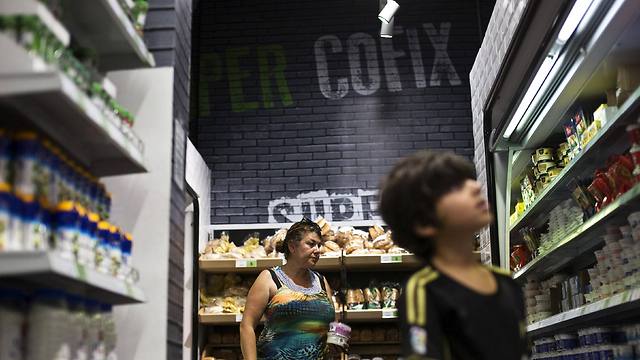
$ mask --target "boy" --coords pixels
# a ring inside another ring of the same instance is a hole
[[[398,162],[382,185],[379,209],[385,222],[390,226],[397,244],[411,251],[423,259],[427,265],[409,278],[399,304],[404,356],[409,359],[466,360],[520,360],[525,356],[526,344],[524,329],[524,303],[520,287],[503,271],[483,266],[473,258],[474,235],[492,221],[487,201],[483,197],[480,185],[476,180],[473,166],[466,160],[454,154],[422,151]]]

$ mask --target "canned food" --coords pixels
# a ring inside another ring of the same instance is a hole
[[[532,159],[533,163],[537,165],[539,163],[545,161],[552,161],[553,159],[553,152],[554,154],[553,148],[538,148],[532,155]]]
[[[538,172],[541,174],[547,174],[549,171],[551,169],[555,167],[557,167],[556,166],[555,162],[551,161],[544,161],[537,164],[537,166]]]

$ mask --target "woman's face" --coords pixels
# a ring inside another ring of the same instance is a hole
[[[320,255],[320,250],[322,246],[322,242],[319,236],[313,232],[309,232],[297,243],[290,244],[290,253],[289,260],[295,260],[295,262],[301,264],[303,267],[310,268],[314,267],[318,262]]]

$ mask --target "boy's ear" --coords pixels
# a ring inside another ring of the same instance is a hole
[[[416,225],[415,227],[415,231],[419,236],[432,238],[433,237],[437,234],[437,229],[435,226],[431,225]]]

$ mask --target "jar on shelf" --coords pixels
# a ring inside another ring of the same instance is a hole
[[[511,267],[513,271],[517,271],[524,267],[528,262],[530,257],[530,253],[526,245],[522,244],[512,246],[511,259]]]

